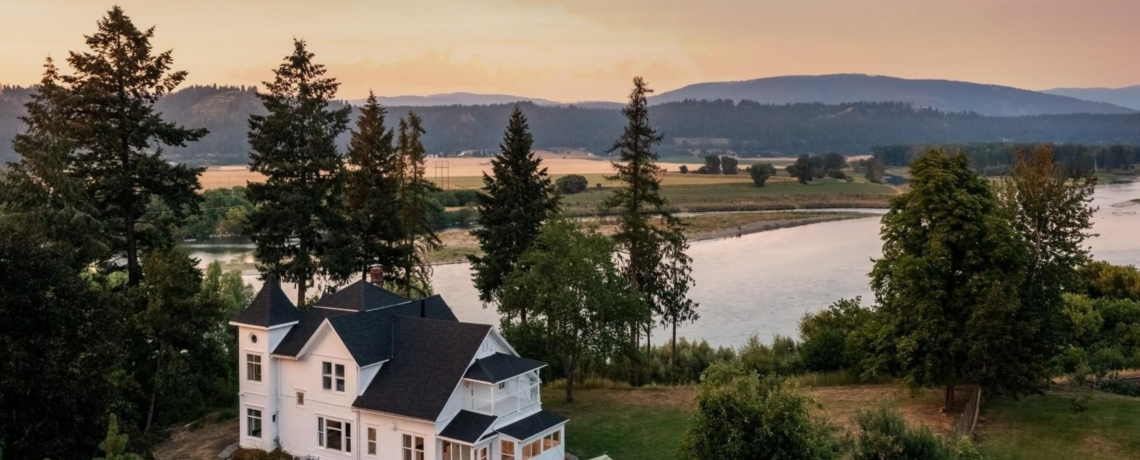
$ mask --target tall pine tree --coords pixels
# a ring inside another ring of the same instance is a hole
[[[422,141],[425,131],[422,126],[422,119],[415,112],[409,112],[406,118],[400,120],[397,147],[400,163],[399,216],[405,231],[402,248],[403,260],[395,279],[397,288],[406,296],[423,296],[430,295],[432,291],[431,284],[432,269],[427,260],[428,252],[441,248],[441,242],[429,219],[429,212],[434,204],[430,194],[437,190],[436,186],[425,178],[425,168],[426,154]]]
[[[623,261],[623,271],[633,289],[645,302],[645,317],[646,347],[650,347],[649,336],[656,316],[665,315],[670,323],[695,319],[694,310],[697,304],[687,300],[687,291],[692,282],[689,269],[690,259],[685,254],[687,243],[683,223],[672,214],[666,201],[660,194],[660,182],[658,176],[664,172],[656,163],[657,155],[652,147],[663,139],[649,124],[647,95],[653,92],[641,77],[635,77],[629,103],[622,111],[628,123],[610,151],[619,153],[619,161],[614,163],[617,174],[606,179],[618,181],[623,185],[604,201],[604,206],[616,214],[618,221],[618,230],[613,236]],[[638,344],[640,331],[631,331],[631,341]],[[637,384],[637,365],[630,380]],[[657,218],[661,219],[658,225],[652,221]]]
[[[162,120],[153,107],[157,100],[177,87],[186,78],[187,72],[170,70],[173,61],[171,51],[154,55],[150,41],[154,36],[154,28],[141,32],[119,6],[115,6],[99,21],[97,33],[86,37],[88,52],[71,52],[67,60],[75,73],[61,77],[67,88],[66,110],[70,125],[67,130],[77,148],[73,164],[76,174],[87,187],[86,193],[95,208],[101,210],[104,227],[111,237],[113,252],[125,254],[130,285],[137,285],[141,280],[140,252],[149,246],[169,246],[174,242],[164,226],[196,213],[201,198],[196,192],[200,187],[198,176],[204,170],[169,164],[161,155],[162,146],[181,146],[199,139],[207,133],[205,129],[188,129]],[[153,199],[159,201],[174,219],[165,218],[160,224],[155,222],[157,215],[146,213]]]
[[[515,268],[520,256],[533,245],[541,230],[542,224],[559,210],[559,196],[540,160],[532,150],[533,138],[529,130],[526,117],[517,104],[509,119],[499,153],[492,161],[493,176],[483,173],[483,193],[477,196],[480,228],[472,231],[485,255],[479,256],[468,256],[474,271],[473,279],[484,303],[498,303],[504,281]],[[517,312],[501,312],[513,317],[516,313],[522,322],[526,322],[527,312],[524,308]]]
[[[370,266],[381,266],[386,281],[394,281],[405,259],[405,231],[399,215],[400,159],[393,144],[395,132],[385,126],[386,111],[372,93],[362,107],[351,138],[346,158],[348,164],[345,209],[348,224],[332,232],[337,241],[326,260],[336,266],[337,277],[347,279],[357,275],[366,277]]]
[[[249,196],[256,207],[248,216],[246,232],[256,246],[255,254],[261,265],[261,270],[298,284],[298,302],[305,302],[307,289],[316,275],[327,272],[320,260],[326,249],[325,232],[344,224],[341,205],[345,183],[343,162],[336,145],[336,137],[346,129],[351,107],[331,110],[328,106],[339,86],[334,78],[325,77],[326,67],[313,62],[314,53],[307,51],[304,40],[294,40],[294,50],[275,71],[275,81],[265,83],[268,92],[257,94],[269,114],[251,116],[249,121],[250,171],[265,175],[266,182],[248,184]]]
[[[45,243],[67,249],[60,254],[67,254],[76,271],[110,255],[110,245],[104,234],[99,212],[88,198],[81,179],[76,174],[74,161],[77,147],[69,134],[70,118],[66,105],[68,92],[61,84],[60,76],[50,57],[45,64],[45,73],[30,102],[26,103],[27,114],[21,118],[25,125],[25,132],[16,136],[12,146],[20,160],[9,164],[9,169],[0,183],[0,198],[3,202],[3,222],[41,235]]]

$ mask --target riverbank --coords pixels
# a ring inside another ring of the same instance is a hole
[[[826,222],[873,217],[877,214],[854,212],[844,212],[779,211],[775,212],[717,212],[681,217],[686,226],[686,233],[690,241],[701,241],[744,236],[748,234]],[[443,265],[467,262],[467,256],[481,254],[477,241],[467,229],[453,229],[439,233],[444,247],[428,254],[428,261],[433,265]],[[616,226],[603,219],[598,229],[604,234],[611,235],[618,230]]]

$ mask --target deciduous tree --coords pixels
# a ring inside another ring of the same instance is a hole
[[[626,282],[613,260],[613,242],[596,231],[582,231],[570,219],[558,218],[547,221],[532,247],[527,250],[517,262],[527,269],[511,272],[503,284],[501,310],[510,315],[524,309],[530,310],[532,321],[515,326],[504,320],[504,327],[509,335],[512,328],[540,327],[547,351],[561,362],[566,380],[566,401],[573,401],[573,386],[585,354],[600,360],[612,359],[631,344],[625,339],[629,329],[647,321],[636,295],[630,292]]]
[[[955,384],[975,381],[994,393],[1024,394],[1044,382],[1046,357],[1039,355],[1033,341],[1039,339],[1042,318],[1036,318],[1037,310],[1026,306],[1018,294],[1024,280],[1028,249],[999,211],[988,183],[971,170],[967,157],[933,150],[913,162],[911,191],[893,199],[888,213],[882,219],[883,258],[876,260],[870,277],[879,306],[877,318],[881,328],[873,346],[878,350],[871,362],[871,371],[893,370],[901,374],[905,383],[914,386],[945,386],[944,410],[953,410]]]
[[[757,187],[764,187],[768,179],[775,176],[777,173],[776,169],[769,163],[757,163],[748,168],[749,175]]]

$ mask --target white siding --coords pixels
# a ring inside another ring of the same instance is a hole
[[[356,412],[350,406],[357,396],[358,380],[358,369],[351,355],[327,322],[319,328],[312,338],[304,354],[297,359],[278,359],[281,370],[280,387],[281,410],[279,415],[280,441],[284,449],[297,456],[311,455],[326,459],[345,459],[356,458],[356,448],[362,433]],[[353,453],[346,453],[325,449],[318,446],[318,417],[352,423]],[[322,381],[323,373],[322,362],[344,365],[345,371],[345,392],[337,392],[334,380],[332,391],[323,389]],[[296,391],[304,391],[304,406],[296,406]]]
[[[360,446],[361,458],[369,460],[373,459],[394,460],[402,459],[402,436],[406,434],[423,437],[425,442],[425,458],[431,460],[437,459],[437,444],[435,427],[433,423],[397,417],[366,411],[361,411],[361,422],[363,427]],[[377,429],[377,456],[366,456],[366,428],[370,426]]]
[[[277,399],[271,396],[277,393],[278,374],[279,370],[275,360],[271,358],[270,351],[289,332],[290,326],[268,329],[239,326],[238,331],[239,401],[239,416],[240,442],[241,446],[271,449],[276,446],[272,443],[278,436],[276,426],[273,422],[273,416],[277,411]],[[262,434],[260,438],[248,437],[247,411],[250,407],[262,411]],[[247,358],[250,353],[261,357],[261,382],[249,381]]]

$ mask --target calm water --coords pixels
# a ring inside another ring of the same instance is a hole
[[[871,218],[832,222],[759,233],[729,239],[695,242],[690,249],[695,283],[690,296],[699,303],[700,320],[678,328],[678,335],[693,339],[705,339],[712,345],[738,346],[754,333],[767,342],[775,335],[797,336],[797,322],[806,313],[823,309],[836,299],[862,296],[864,304],[872,301],[867,275],[871,268],[873,258],[880,256],[879,218]],[[1095,258],[1114,263],[1140,265],[1140,206],[1113,209],[1111,205],[1140,197],[1140,182],[1126,185],[1099,187],[1093,203],[1100,208],[1095,217],[1093,230],[1100,235],[1089,242]],[[484,309],[474,288],[468,263],[435,266],[433,283],[436,292],[442,294],[462,321],[498,324],[495,309]],[[201,259],[203,266],[214,260],[254,262],[249,245],[213,245],[191,247],[193,256]],[[244,274],[247,281],[259,287],[255,271]],[[666,340],[667,332],[663,329],[655,334],[655,342]]]

